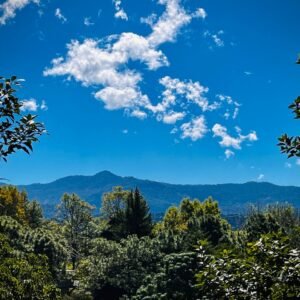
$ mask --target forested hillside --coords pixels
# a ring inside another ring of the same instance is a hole
[[[103,195],[100,217],[92,217],[94,208],[74,194],[64,194],[57,207],[55,220],[44,219],[39,202],[29,201],[25,192],[20,192],[13,186],[0,187],[0,299],[105,299],[109,300],[120,299],[247,299],[300,299],[300,217],[290,205],[278,205],[268,206],[263,210],[254,207],[249,211],[242,228],[234,231],[227,221],[223,219],[217,202],[210,197],[203,201],[184,198],[178,206],[169,207],[160,222],[154,223],[146,200],[138,189],[128,190],[118,187]]]
[[[132,177],[121,177],[107,171],[102,171],[93,176],[71,176],[63,178],[47,184],[35,184],[24,186],[19,186],[19,190],[26,190],[31,199],[39,199],[44,209],[46,216],[51,217],[60,198],[64,192],[75,193],[99,209],[102,194],[109,191],[115,186],[122,186],[127,189],[133,189],[137,187],[142,190],[149,203],[152,213],[163,213],[170,205],[178,205],[182,198],[186,197],[204,199],[210,196],[218,200],[220,206],[224,214],[239,213],[245,213],[247,206],[251,203],[262,207],[269,203],[282,202],[287,202],[296,207],[300,207],[300,188],[291,186],[278,186],[270,183],[250,182],[243,184],[194,185],[187,185],[171,184],[139,179]]]

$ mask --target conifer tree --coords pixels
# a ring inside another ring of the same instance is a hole
[[[136,187],[134,193],[132,190],[128,197],[127,202],[125,214],[125,219],[127,231],[128,234],[135,234],[139,237],[149,235],[151,231],[152,227],[152,220],[147,203]]]

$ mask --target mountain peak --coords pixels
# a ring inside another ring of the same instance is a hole
[[[104,171],[101,171],[95,174],[94,176],[96,177],[103,176],[108,177],[106,176],[115,177],[120,177],[115,174],[107,170],[102,170]]]

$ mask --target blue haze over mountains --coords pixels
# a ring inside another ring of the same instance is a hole
[[[177,205],[183,197],[197,198],[203,200],[210,196],[219,201],[223,214],[229,214],[244,213],[250,203],[263,207],[267,204],[277,202],[288,202],[296,207],[300,208],[300,187],[290,186],[280,186],[265,182],[249,182],[242,184],[225,184],[209,185],[205,184],[193,185],[189,185],[171,184],[139,179],[132,177],[124,177],[118,176],[108,171],[103,171],[91,176],[84,176],[78,175],[65,177],[46,184],[19,185],[20,190],[26,190],[31,200],[36,199],[42,204],[46,216],[50,217],[54,215],[55,207],[58,203],[63,193],[76,193],[84,200],[97,207],[97,214],[101,204],[101,200],[103,193],[111,191],[114,186],[121,186],[127,189],[133,189],[138,187],[148,202],[153,213],[162,213],[172,205]]]

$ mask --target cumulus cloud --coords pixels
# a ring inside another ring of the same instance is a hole
[[[218,143],[223,147],[231,147],[235,149],[241,149],[241,144],[246,141],[253,142],[258,140],[257,136],[255,131],[250,132],[248,135],[242,135],[237,129],[237,136],[235,137],[229,135],[226,127],[217,123],[213,126],[212,130],[214,138],[215,137],[220,137],[221,139],[222,140]]]
[[[23,8],[31,3],[38,4],[39,4],[39,0],[8,0],[1,4],[0,6],[0,10],[2,14],[1,13],[0,20],[0,24],[4,26],[9,19],[13,19],[16,15],[16,11],[23,9]]]
[[[158,48],[162,43],[175,41],[176,37],[182,26],[190,22],[192,18],[180,5],[178,0],[160,0],[159,3],[166,6],[166,10],[157,20],[152,27],[152,31],[149,36],[143,36],[130,32],[125,32],[119,35],[110,36],[106,39],[107,43],[103,46],[103,40],[86,39],[81,43],[75,40],[70,42],[67,46],[68,51],[66,58],[60,57],[52,60],[52,67],[45,70],[44,75],[53,75],[51,76],[64,75],[73,78],[86,86],[95,85],[101,86],[101,89],[95,93],[96,99],[103,101],[106,109],[118,109],[125,108],[130,111],[130,115],[134,116],[143,117],[147,116],[145,109],[155,113],[156,107],[151,104],[147,96],[141,92],[139,85],[142,80],[142,75],[136,70],[129,70],[126,66],[129,61],[138,61],[145,64],[149,70],[155,70],[163,66],[169,66],[168,60],[164,53]],[[122,4],[118,2],[119,7]],[[194,91],[190,90],[190,94]]]
[[[182,134],[181,137],[182,139],[189,138],[193,141],[195,141],[204,137],[208,130],[206,124],[205,118],[202,114],[202,116],[194,118],[189,122],[185,123],[181,125]]]
[[[67,22],[67,18],[63,15],[60,8],[56,8],[55,12],[55,16],[63,23]]]
[[[195,12],[187,12],[181,4],[181,0],[158,0],[158,3],[165,6],[164,12],[159,16],[152,14],[148,17],[140,20],[150,26],[151,32],[145,36],[131,32],[125,32],[100,39],[86,39],[82,42],[74,40],[67,44],[67,54],[63,57],[58,57],[52,60],[52,66],[44,70],[44,76],[66,76],[69,80],[73,79],[86,87],[91,86],[95,87],[94,97],[103,103],[105,108],[109,110],[123,109],[128,116],[144,119],[151,116],[166,124],[177,125],[176,132],[183,139],[190,139],[194,141],[202,138],[209,132],[205,115],[217,109],[224,108],[230,118],[235,119],[238,114],[240,104],[229,96],[218,94],[214,101],[208,101],[208,95],[209,89],[198,81],[188,80],[164,76],[159,79],[162,90],[160,97],[155,102],[142,91],[141,84],[143,80],[142,67],[139,70],[132,68],[131,61],[144,65],[150,71],[154,71],[162,67],[167,67],[170,63],[166,55],[160,48],[162,44],[169,42],[175,42],[182,28],[190,23],[193,18],[206,18],[206,13],[204,9],[199,9]],[[230,137],[225,127],[225,131],[217,128],[215,123],[214,135],[222,138],[220,145],[240,149],[243,141],[254,139],[255,131],[244,137],[239,132],[236,138]],[[121,1],[114,1],[117,8],[121,9]],[[171,132],[175,133],[174,127]]]
[[[46,104],[45,100],[42,100],[42,101],[41,105],[38,104],[36,99],[32,98],[29,98],[31,99],[21,101],[22,105],[20,109],[23,111],[27,111],[36,112],[38,111],[38,109],[46,111],[48,108]]]
[[[113,1],[115,8],[116,11],[114,16],[116,17],[114,18],[119,18],[123,20],[128,20],[128,17],[126,13],[122,7],[121,8],[122,2],[121,0],[113,0]]]

